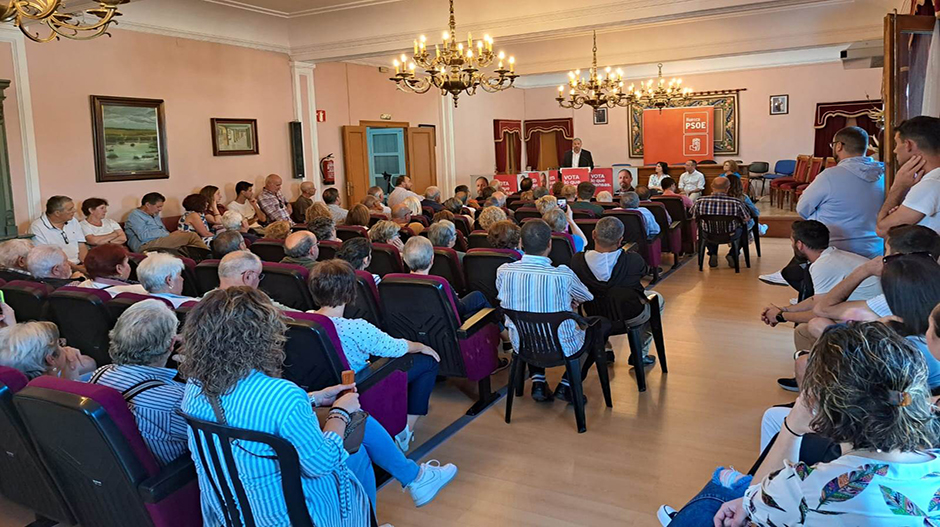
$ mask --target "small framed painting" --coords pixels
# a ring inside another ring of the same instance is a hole
[[[98,96],[92,95],[91,99],[96,178],[97,182],[125,181],[151,179],[169,178],[165,128],[164,100]]]
[[[254,155],[259,154],[257,127],[257,119],[233,119],[213,118],[211,120],[213,147],[213,156]]]
[[[608,124],[608,108],[598,108],[594,110],[593,123],[595,125],[604,125]]]
[[[789,96],[785,94],[783,95],[774,95],[770,97],[770,115],[784,115],[789,113],[788,100]]]

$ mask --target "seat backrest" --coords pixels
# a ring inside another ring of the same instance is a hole
[[[552,244],[549,256],[554,266],[565,265],[570,265],[571,260],[575,252],[573,239],[571,235],[567,233],[562,233],[552,232]]]
[[[15,281],[32,281],[31,275],[25,273],[7,269],[0,269],[0,280],[4,280],[4,284]]]
[[[185,416],[196,440],[197,450],[194,456],[208,476],[222,471],[224,465],[228,478],[212,478],[213,483],[212,490],[202,488],[202,492],[211,492],[222,510],[234,517],[229,525],[254,525],[254,513],[243,484],[233,450],[233,445],[254,443],[265,445],[273,451],[278,466],[282,492],[286,506],[289,523],[292,527],[314,527],[308,511],[301,481],[301,471],[299,457],[295,448],[289,441],[271,434],[226,426],[216,423]]]
[[[487,237],[487,232],[483,230],[474,230],[469,234],[468,239],[468,249],[481,248],[489,248],[490,244]]]
[[[747,165],[747,169],[748,173],[758,176],[765,174],[769,171],[769,163],[762,161],[756,161]]]
[[[459,232],[466,236],[467,236],[471,233],[472,227],[470,220],[466,217],[462,215],[456,215],[454,218],[454,223],[457,230]]]
[[[138,302],[149,299],[154,299],[162,302],[171,309],[174,309],[173,303],[165,298],[161,297],[124,292],[118,295],[106,302],[105,306],[112,320],[116,321],[130,306]]]
[[[201,296],[218,287],[219,283],[219,277],[218,272],[220,260],[211,259],[202,261],[196,266],[195,271],[199,288],[197,296]]]
[[[532,313],[503,309],[504,314],[512,321],[518,335],[519,346],[514,350],[527,362],[535,366],[544,367],[552,367],[564,362],[565,357],[558,334],[559,327],[565,320],[581,318],[569,311],[550,313]]]
[[[286,356],[282,377],[295,383],[306,391],[315,391],[341,383],[341,372],[349,368],[334,326],[328,317],[310,313],[288,312],[289,321],[285,351]]]
[[[469,250],[464,258],[464,269],[467,288],[471,291],[480,291],[487,298],[491,305],[497,305],[496,273],[499,266],[519,260],[521,256],[518,252],[510,249],[477,248]]]
[[[791,175],[794,173],[796,167],[797,161],[789,159],[779,160],[775,163],[774,171],[776,174]]]
[[[645,222],[641,213],[637,210],[626,210],[618,209],[616,210],[605,211],[605,216],[611,216],[620,219],[624,226],[624,244],[636,243],[640,253],[645,255],[648,251],[648,241],[646,235]]]
[[[457,331],[461,324],[453,291],[445,279],[436,276],[404,274],[390,274],[385,276],[379,286],[381,304],[386,318],[386,332],[392,336],[426,344],[435,350],[441,357],[439,372],[442,376],[466,377],[466,368],[458,345]]]
[[[831,167],[837,166],[838,162],[838,160],[834,157],[827,157],[824,165],[824,169],[833,168]]]
[[[344,312],[344,317],[354,319],[362,319],[367,321],[379,328],[384,328],[385,324],[384,317],[380,307],[379,295],[377,286],[371,272],[356,270],[356,298],[353,302],[346,304]]]
[[[688,213],[681,197],[677,196],[652,196],[651,201],[655,203],[662,203],[671,218],[675,221],[686,221],[688,218]]]
[[[187,257],[179,257],[184,264],[182,275],[184,281],[181,295],[194,297],[199,296],[200,286],[196,273],[196,261]]]
[[[465,278],[462,266],[457,253],[454,249],[448,248],[434,247],[434,258],[428,274],[442,277],[447,280],[455,291],[459,294],[463,294],[466,290]]]
[[[356,237],[368,237],[368,228],[361,226],[337,225],[336,228],[336,235],[342,242]]]
[[[521,222],[528,218],[541,218],[542,216],[535,207],[530,207],[521,207],[515,211],[515,217],[517,222]]]
[[[664,204],[652,201],[643,201],[640,205],[652,213],[660,229],[660,233],[664,234],[668,233],[670,223],[667,217],[667,210]]]
[[[275,263],[280,262],[285,256],[283,240],[260,239],[252,243],[249,249],[252,253],[256,254],[262,261]]]
[[[399,250],[393,245],[381,243],[374,243],[373,246],[372,260],[367,270],[372,273],[383,277],[387,274],[392,273],[402,273],[405,269]]]
[[[434,209],[432,207],[428,206],[422,206],[422,214],[427,217],[427,218],[432,219],[435,213]]]
[[[13,308],[18,321],[22,322],[43,319],[44,309],[47,298],[54,290],[52,286],[44,283],[22,280],[15,280],[0,287],[4,293],[5,302]]]
[[[712,237],[727,237],[734,233],[735,230],[741,227],[741,220],[737,216],[717,215],[699,215],[697,219],[699,226],[699,232],[705,233]],[[726,243],[720,241],[717,243]]]
[[[797,182],[806,182],[809,172],[812,156],[808,155],[797,155],[797,161],[793,176]]]
[[[824,164],[824,157],[812,157],[810,164],[809,172],[806,180],[804,181],[811,184],[818,174],[822,171]]]
[[[324,261],[335,258],[337,252],[343,243],[337,240],[325,240],[318,242],[318,256],[317,261]]]
[[[56,322],[61,336],[65,338],[69,345],[77,348],[84,354],[93,358],[99,367],[112,362],[109,352],[109,333],[115,322],[105,304],[113,298],[107,291],[91,288],[67,286],[58,289],[48,296],[51,318]]]
[[[515,211],[523,207],[534,207],[534,201],[528,200],[524,201],[520,199],[507,203],[508,208]]]
[[[0,366],[0,449],[5,455],[0,456],[0,494],[13,502],[61,523],[74,524],[74,518],[68,506],[52,480],[48,471],[41,461],[22,420],[13,403],[13,396],[27,385],[28,380],[24,374],[12,368]]]
[[[574,220],[583,219],[592,219],[596,218],[595,214],[593,211],[585,209],[573,209],[572,213]]]
[[[134,418],[120,392],[101,385],[75,382],[49,376],[40,376],[14,396],[14,403],[34,441],[44,463],[81,524],[101,526],[153,525],[153,521],[139,494],[138,487],[144,480],[158,474],[159,466],[140,435]]]
[[[390,219],[387,217],[383,214],[370,214],[369,226],[371,227],[380,221]]]
[[[316,309],[307,284],[308,269],[300,265],[263,262],[263,269],[264,277],[258,287],[274,300],[288,307],[301,311]]]
[[[584,234],[587,241],[585,245],[585,250],[590,250],[594,249],[594,241],[592,235],[598,221],[598,219],[575,219],[575,222]]]

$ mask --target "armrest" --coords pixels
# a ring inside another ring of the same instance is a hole
[[[491,322],[496,322],[497,312],[496,308],[484,308],[465,321],[457,331],[457,335],[458,339],[465,339],[471,336]]]
[[[681,221],[673,221],[673,222],[669,224],[669,231],[677,229],[681,224]]]
[[[637,249],[637,245],[635,241],[630,243],[626,244],[621,248],[626,252],[628,252],[633,251]]]
[[[360,392],[364,392],[381,381],[393,372],[398,370],[407,372],[413,362],[411,354],[407,354],[397,358],[383,358],[372,361],[363,369],[358,372],[355,379],[357,388]]]
[[[140,483],[138,489],[140,495],[144,502],[153,504],[158,503],[196,479],[196,472],[191,456],[186,453],[164,467],[159,474]]]

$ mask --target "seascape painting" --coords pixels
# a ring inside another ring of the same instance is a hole
[[[93,122],[97,181],[120,181],[168,177],[164,105],[163,100],[92,96]]]

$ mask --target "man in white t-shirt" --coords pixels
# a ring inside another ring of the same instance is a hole
[[[678,186],[680,193],[688,196],[694,201],[701,197],[706,185],[706,181],[704,175],[697,170],[697,162],[694,160],[688,160],[685,164],[685,172],[680,176]]]
[[[246,181],[239,181],[235,188],[237,195],[236,199],[228,204],[225,208],[238,212],[248,223],[250,228],[260,228],[260,222],[264,222],[266,218],[264,214],[261,210],[253,193],[253,184]]]
[[[47,200],[45,213],[31,223],[29,232],[34,235],[33,243],[37,245],[54,245],[60,247],[65,253],[73,270],[79,267],[87,252],[84,233],[78,221],[75,217],[76,208],[72,199],[66,196],[52,196]]]
[[[895,130],[895,147],[894,152],[901,167],[895,176],[894,181],[878,216],[878,234],[884,237],[889,229],[899,225],[916,224],[928,227],[936,231],[940,231],[940,118],[920,116],[902,122]]]
[[[399,175],[395,181],[395,187],[389,195],[387,204],[390,209],[394,209],[398,205],[402,203],[407,197],[416,197],[419,201],[422,199],[419,195],[412,191],[412,181],[409,175]]]

